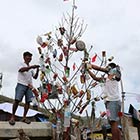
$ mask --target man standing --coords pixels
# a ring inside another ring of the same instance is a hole
[[[107,112],[108,116],[107,116],[111,126],[112,136],[112,140],[121,140],[121,132],[118,127],[118,124],[119,118],[118,114],[121,110],[121,100],[119,90],[118,83],[121,79],[121,73],[118,66],[114,63],[110,63],[106,68],[103,68],[95,65],[87,64],[88,73],[89,73],[92,78],[97,81],[100,82],[104,83],[103,93],[105,98],[104,97],[105,105],[106,109],[108,113]],[[93,68],[94,70],[98,70],[106,73],[107,75],[107,77],[98,77],[92,72],[88,69],[90,69]]]
[[[23,115],[22,122],[24,122],[28,124],[30,124],[30,120],[27,119],[26,116],[29,109],[30,104],[31,100],[31,99],[33,96],[33,94],[30,88],[29,89],[29,85],[32,85],[32,78],[37,79],[39,71],[39,65],[30,65],[30,63],[32,59],[32,55],[31,53],[27,51],[28,52],[24,52],[23,55],[24,62],[19,65],[18,70],[18,80],[15,90],[15,99],[12,110],[12,115],[10,121],[9,119],[9,123],[10,125],[14,125],[15,123],[15,114],[19,104],[19,101],[20,103],[25,95],[25,102],[24,111]],[[36,69],[36,71],[34,74],[34,69]]]

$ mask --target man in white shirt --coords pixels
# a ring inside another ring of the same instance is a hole
[[[39,71],[39,65],[31,65],[30,67],[30,63],[32,59],[32,55],[31,53],[27,51],[28,52],[24,52],[23,55],[24,62],[19,65],[18,72],[18,79],[17,84],[15,90],[15,99],[12,110],[12,115],[10,121],[9,119],[9,124],[14,125],[15,123],[15,114],[19,104],[19,101],[20,103],[25,95],[25,103],[23,116],[22,121],[28,124],[30,123],[30,119],[29,121],[26,117],[30,105],[31,99],[33,96],[33,94],[30,88],[29,89],[29,85],[32,85],[32,78],[37,79]],[[34,74],[34,69],[36,69],[36,71]]]
[[[99,82],[103,82],[104,84],[103,92],[105,99],[104,99],[107,112],[108,115],[107,116],[111,126],[112,136],[112,140],[121,140],[121,132],[118,127],[119,116],[118,115],[121,110],[121,100],[118,86],[118,82],[119,82],[121,78],[121,74],[119,70],[119,65],[118,67],[115,63],[111,63],[107,66],[109,67],[103,68],[95,65],[87,64],[87,70],[91,77],[95,80]],[[93,68],[95,70],[101,71],[106,73],[107,75],[107,77],[98,77],[92,72],[88,69],[90,69]]]

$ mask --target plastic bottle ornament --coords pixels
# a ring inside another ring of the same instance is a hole
[[[45,75],[42,71],[40,74],[40,81],[43,81],[44,79]]]
[[[42,96],[44,99],[48,99],[48,94],[47,93],[43,93]]]
[[[42,97],[40,100],[41,103],[44,103],[45,102],[45,98]]]
[[[69,77],[70,73],[70,68],[65,66],[64,68],[66,77]]]
[[[62,45],[63,47],[63,40],[62,39],[58,39],[57,44],[57,45],[61,47]]]
[[[42,53],[41,47],[38,47],[38,50],[39,54],[43,54]]]
[[[64,35],[65,31],[66,31],[64,27],[60,27],[59,30],[61,35]]]
[[[102,57],[106,57],[106,51],[102,51]]]
[[[51,93],[52,89],[52,85],[49,83],[46,84],[47,92],[50,93]]]
[[[41,98],[40,101],[42,103],[44,103],[47,98],[48,100],[48,94],[47,93],[43,93]]]
[[[112,61],[114,58],[112,55],[109,59],[108,57],[108,61]]]
[[[78,93],[78,91],[75,85],[74,84],[71,88],[72,93],[75,95],[79,94]]]
[[[55,81],[58,76],[58,74],[56,73],[54,73],[53,78]]]
[[[42,54],[39,59],[39,62],[41,66],[44,65],[44,58],[43,54]]]
[[[82,90],[80,90],[79,95],[80,98],[85,92]]]
[[[45,71],[47,74],[50,73],[51,70],[50,69],[49,65],[46,66],[46,71]]]
[[[80,77],[80,79],[81,83],[85,83],[85,75],[83,73]]]
[[[48,46],[49,43],[47,42],[42,42],[44,43],[40,46],[43,48],[46,48],[44,47]]]
[[[56,58],[57,54],[57,50],[55,49],[54,48],[53,54],[53,58]]]
[[[85,50],[86,45],[85,44],[83,41],[79,40],[80,41],[77,41],[75,45],[78,50],[81,51]]]
[[[47,57],[45,61],[45,63],[46,63],[50,64],[51,62],[50,61],[50,57]]]
[[[39,35],[36,40],[39,45],[42,46],[43,42],[41,37]]]
[[[61,53],[58,60],[60,63],[63,59],[63,54]]]
[[[86,91],[87,95],[87,100],[90,100],[91,99],[91,95],[90,90],[88,90]]]
[[[62,77],[62,78],[65,83],[69,82],[68,81],[67,77],[65,76]]]
[[[48,40],[52,38],[51,37],[52,32],[49,32],[43,35],[49,37],[47,38]]]

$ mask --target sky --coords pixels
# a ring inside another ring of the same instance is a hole
[[[78,16],[83,19],[85,24],[87,24],[87,28],[82,37],[80,38],[86,43],[86,47],[93,46],[93,54],[96,53],[100,55],[102,51],[106,51],[108,57],[115,56],[113,61],[121,66],[122,73],[123,89],[125,93],[125,106],[126,112],[130,104],[132,104],[138,109],[140,109],[140,97],[138,101],[136,98],[140,93],[140,51],[140,8],[139,10],[140,1],[138,0],[76,0],[76,4],[77,8],[75,11]],[[3,77],[1,93],[2,94],[11,98],[14,98],[16,82],[17,82],[17,74],[16,67],[19,62],[22,61],[22,53],[27,50],[33,52],[33,63],[38,63],[38,53],[37,49],[38,45],[36,41],[37,36],[43,33],[51,31],[59,24],[64,13],[71,12],[72,0],[62,1],[64,0],[0,0],[0,64],[0,70],[3,74]],[[98,111],[103,110],[97,102],[96,107]]]

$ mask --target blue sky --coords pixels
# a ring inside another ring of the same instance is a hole
[[[120,65],[122,69],[122,78],[124,90],[125,92],[136,93],[140,94],[140,54],[139,56],[140,48],[140,8],[139,10],[140,1],[138,0],[84,0],[76,0],[76,4],[77,8],[76,13],[88,26],[86,30],[81,39],[85,42],[87,47],[93,45],[93,54],[96,53],[100,55],[103,50],[107,51],[107,57],[114,56],[114,61]],[[14,98],[14,89],[16,84],[17,78],[16,66],[18,62],[22,60],[22,52],[26,50],[32,51],[34,56],[33,63],[38,63],[38,55],[37,48],[36,37],[42,33],[51,31],[58,25],[61,20],[63,13],[71,12],[71,7],[72,1],[70,0],[65,2],[62,0],[13,0],[12,1],[6,0],[0,0],[0,15],[1,19],[0,24],[0,70],[3,74],[3,86],[1,90],[1,94]],[[140,105],[138,101],[136,100],[136,96],[130,97],[126,93],[125,108],[127,108],[130,103],[135,105],[138,110]],[[97,110],[102,112],[102,108],[97,104]],[[39,84],[35,82],[35,85]]]

